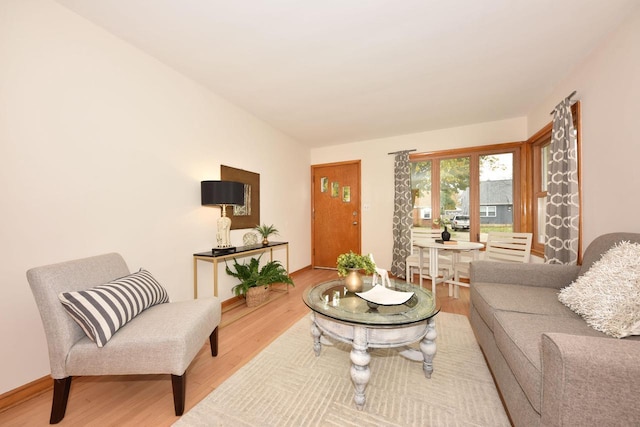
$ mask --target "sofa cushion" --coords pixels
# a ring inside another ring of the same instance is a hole
[[[539,414],[541,410],[541,337],[543,333],[555,332],[576,335],[604,337],[607,336],[591,328],[578,316],[573,317],[542,314],[533,314],[513,312],[496,311],[494,317],[494,335],[496,344],[517,380],[532,406]]]
[[[617,338],[621,338],[631,335],[640,335],[640,243],[619,242],[611,248],[582,275],[571,284],[560,291],[559,300],[584,318],[589,325],[595,329]]]
[[[65,361],[65,372],[70,376],[92,375],[157,374],[166,374],[183,375],[196,354],[203,348],[204,341],[221,321],[221,305],[218,297],[211,297],[156,305],[144,311],[118,331],[105,347],[99,348],[85,336],[71,348]]]
[[[483,283],[473,283],[470,288],[470,294],[471,302],[490,329],[493,330],[494,314],[497,310],[525,313],[553,315],[579,319],[581,318],[558,301],[558,289],[534,286],[527,286],[507,284]]]
[[[166,291],[148,271],[140,269],[140,271],[105,284],[84,290],[60,293],[59,298],[67,312],[80,326],[88,337],[99,347],[103,347],[111,338],[115,332],[144,310],[154,305],[168,302],[169,298]]]

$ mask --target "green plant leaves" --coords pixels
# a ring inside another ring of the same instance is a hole
[[[366,274],[372,274],[375,270],[375,265],[371,259],[368,255],[361,255],[350,251],[349,253],[345,253],[338,256],[337,260],[337,264],[338,274],[341,276],[346,276],[349,269],[363,269]]]
[[[282,283],[294,286],[293,281],[282,264],[278,260],[269,261],[260,269],[260,259],[262,255],[257,258],[251,258],[248,263],[241,264],[234,258],[234,263],[233,267],[235,271],[226,264],[226,272],[227,274],[240,280],[240,284],[233,287],[233,291],[236,296],[245,295],[249,288],[260,286],[267,286],[274,283]]]
[[[253,228],[264,238],[268,238],[268,236],[272,234],[277,235],[279,234],[279,232],[275,226],[273,224],[271,225],[261,224],[263,225],[257,225]]]

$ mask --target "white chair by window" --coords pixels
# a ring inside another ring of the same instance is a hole
[[[378,277],[380,277],[380,285],[387,287],[391,287],[390,279],[387,270],[379,267],[377,265],[373,274],[372,283],[374,285],[378,284]],[[376,264],[373,256],[370,252],[369,256],[372,262]]]
[[[532,233],[494,232],[489,232],[487,238],[486,249],[481,259],[488,261],[504,262],[527,263],[530,261],[530,257],[532,241]],[[469,278],[470,261],[460,261],[454,267],[454,281],[459,282],[462,277]],[[460,286],[449,284],[449,295],[458,298]]]
[[[428,276],[429,270],[429,251],[425,250],[423,253],[423,265],[418,269],[419,260],[418,249],[414,245],[415,240],[428,240],[433,241],[437,239],[441,239],[442,230],[438,229],[424,228],[417,228],[413,227],[411,231],[411,254],[406,259],[406,280],[409,284],[413,282],[413,276],[416,272],[424,277]],[[439,257],[439,267],[448,272],[452,271],[451,259],[447,256],[443,255]]]

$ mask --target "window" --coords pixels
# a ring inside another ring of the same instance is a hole
[[[426,227],[431,225],[432,219],[431,183],[431,161],[427,161],[417,164],[412,164],[411,173],[413,208],[413,227]]]
[[[497,216],[496,212],[497,212],[496,206],[480,206],[480,216],[481,218],[486,217],[495,217]]]
[[[546,227],[547,179],[548,164],[550,156],[550,147],[552,128],[551,122],[529,139],[526,144],[529,159],[530,171],[527,181],[527,190],[531,195],[531,199],[524,201],[527,206],[526,210],[531,213],[526,219],[526,223],[530,224],[527,228],[533,233],[532,254],[542,257],[544,253]],[[578,177],[581,195],[581,160],[580,102],[576,102],[572,107],[574,126],[577,131],[578,163]],[[581,240],[578,249],[579,262],[581,262]],[[580,220],[580,241],[582,225]]]
[[[550,123],[526,141],[411,155],[411,181],[414,203],[414,227],[432,227],[434,219],[443,218],[450,220],[456,215],[469,215],[470,228],[456,230],[453,235],[456,240],[485,241],[489,231],[533,232],[532,254],[544,256],[547,174],[552,127]],[[576,102],[572,108],[575,127],[577,131],[578,157],[578,178],[581,183],[581,153],[580,103]],[[582,248],[579,241],[579,263]]]
[[[513,172],[519,170],[520,151],[523,143],[511,143],[488,146],[421,154],[414,154],[410,156],[412,168],[411,182],[414,199],[414,227],[431,227],[434,219],[442,218],[449,222],[457,216],[463,215],[468,218],[469,224],[455,229],[453,238],[457,240],[478,241],[486,241],[487,232],[517,230],[520,226],[520,216],[513,213],[520,213],[519,196],[515,190],[519,186],[520,175]],[[429,208],[429,219],[420,213]]]

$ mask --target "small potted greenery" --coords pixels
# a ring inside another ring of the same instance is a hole
[[[280,233],[277,229],[273,224],[271,225],[261,224],[263,225],[257,225],[253,228],[262,236],[263,240],[262,243],[263,245],[267,245],[269,244],[268,237],[271,235],[277,235]]]
[[[347,275],[350,270],[364,270],[366,274],[373,274],[375,271],[375,265],[369,256],[361,255],[351,252],[339,255],[337,259],[337,264],[338,274],[343,277]]]
[[[249,262],[245,264],[241,264],[234,258],[234,272],[227,264],[226,269],[227,274],[240,280],[239,284],[233,287],[233,291],[236,296],[241,296],[246,298],[247,306],[251,307],[259,305],[268,299],[269,285],[276,283],[281,283],[294,286],[293,281],[282,264],[276,260],[269,261],[264,266],[260,267],[260,257],[256,258],[251,258]]]
[[[371,257],[354,253],[351,251],[348,253],[344,253],[338,256],[337,261],[337,268],[339,276],[345,277],[345,285],[348,291],[353,292],[358,292],[362,290],[363,283],[359,273],[360,270],[364,270],[365,274],[373,274],[375,271],[375,265],[371,258]]]

